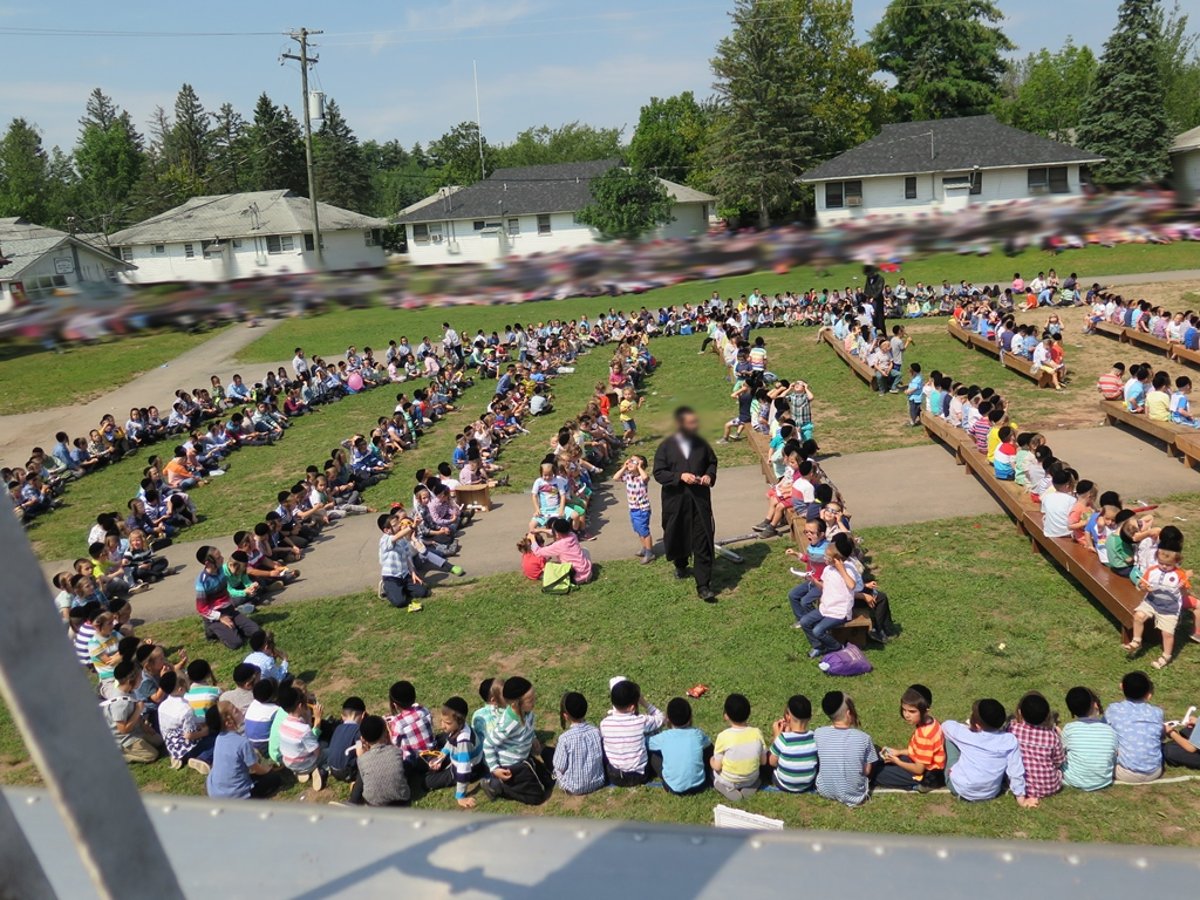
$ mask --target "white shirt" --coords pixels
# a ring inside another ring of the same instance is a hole
[[[163,700],[158,709],[159,733],[165,736],[177,730],[182,738],[186,730],[197,731],[199,723],[195,714],[191,707],[181,695],[171,695]]]
[[[295,373],[298,376],[305,374],[309,372],[309,362],[305,357],[298,355],[292,359],[292,366]]]
[[[1043,533],[1049,537],[1069,537],[1071,532],[1068,526],[1068,516],[1076,501],[1075,496],[1069,493],[1057,491],[1053,491],[1041,497],[1041,509],[1043,516]]]

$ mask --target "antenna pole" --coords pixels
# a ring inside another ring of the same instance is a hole
[[[481,180],[486,179],[487,175],[486,171],[480,111],[480,100],[477,67],[477,62],[473,59],[473,73],[476,111],[477,137],[480,162]]]
[[[324,261],[321,232],[319,223],[317,195],[313,153],[311,119],[309,103],[308,71],[310,66],[318,62],[317,58],[308,56],[308,38],[312,35],[322,34],[324,31],[301,28],[295,31],[289,32],[288,36],[299,44],[299,54],[283,54],[283,58],[298,61],[300,65],[307,179],[314,241],[318,269],[324,269]]]

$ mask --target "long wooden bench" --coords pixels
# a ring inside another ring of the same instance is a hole
[[[999,346],[994,342],[981,335],[967,330],[956,320],[952,318],[948,322],[948,331],[956,338],[972,349],[984,352],[994,357],[1000,358],[1001,353]]]
[[[759,459],[761,468],[764,478],[768,484],[774,484],[777,480],[774,475],[774,469],[770,461],[771,454],[769,437],[748,427],[747,434],[747,439],[750,446],[755,452]]]
[[[1040,369],[1035,373],[1031,370],[1032,363],[1024,358],[1007,353],[1003,353],[1000,358],[1003,365],[1007,368],[1035,382],[1039,388],[1049,388],[1052,384],[1051,375]]]
[[[1106,424],[1113,425],[1120,422],[1141,433],[1150,436],[1164,444],[1167,454],[1173,458],[1183,455],[1178,446],[1179,437],[1187,437],[1194,430],[1170,423],[1150,421],[1144,413],[1134,413],[1129,411],[1121,400],[1100,400],[1099,405],[1104,414]]]
[[[1094,326],[1094,332],[1115,338],[1120,342],[1126,342],[1125,333],[1125,326],[1105,320],[1097,322]]]
[[[873,386],[875,373],[863,360],[854,355],[847,352],[841,342],[833,335],[832,331],[824,331],[821,336],[834,350],[837,355],[850,367],[853,372],[869,386]]]
[[[1126,342],[1158,350],[1169,355],[1174,342],[1127,327],[1124,336]]]
[[[1177,361],[1185,363],[1193,366],[1200,367],[1200,350],[1193,350],[1189,349],[1177,342],[1172,342],[1169,353],[1169,357]]]
[[[864,649],[868,640],[868,635],[872,625],[868,606],[859,603],[854,606],[853,618],[841,626],[833,630],[834,638],[844,644],[849,643]]]
[[[1019,530],[1030,538],[1033,547],[1051,558],[1056,565],[1072,577],[1102,606],[1116,619],[1126,640],[1131,634],[1133,611],[1142,599],[1141,594],[1129,579],[1117,575],[1101,563],[1095,552],[1068,539],[1051,538],[1044,534],[1041,514],[1023,490],[1014,483],[996,479],[992,467],[966,434],[943,420],[922,412],[922,423],[927,433],[941,442],[954,452],[957,462],[964,465],[966,473],[973,474],[1013,519]]]
[[[1003,352],[998,343],[964,328],[956,320],[950,319],[947,328],[952,336],[972,349],[986,353],[996,358],[1008,369],[1034,382],[1042,389],[1051,386],[1052,382],[1049,374],[1041,371],[1037,373],[1032,372],[1030,362],[1021,357]]]

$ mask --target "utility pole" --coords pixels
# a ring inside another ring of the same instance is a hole
[[[324,268],[322,241],[319,220],[313,154],[311,120],[309,104],[308,70],[310,65],[315,65],[319,60],[315,57],[310,58],[308,54],[308,38],[313,35],[323,34],[321,30],[302,29],[289,32],[288,36],[299,44],[299,54],[283,54],[282,58],[300,62],[307,178],[315,249],[319,270]]]

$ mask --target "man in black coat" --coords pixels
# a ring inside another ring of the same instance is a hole
[[[867,299],[872,305],[872,323],[878,334],[886,334],[886,315],[884,295],[886,285],[882,273],[872,265],[866,265],[863,272],[866,277],[864,292]]]
[[[694,575],[699,597],[707,603],[716,603],[716,595],[710,586],[715,537],[711,498],[711,490],[716,480],[718,460],[712,448],[698,433],[698,418],[692,408],[680,407],[675,413],[677,432],[663,441],[656,451],[653,464],[653,477],[661,487],[662,525],[666,558],[674,564],[676,578],[686,578],[689,556],[694,560]]]

